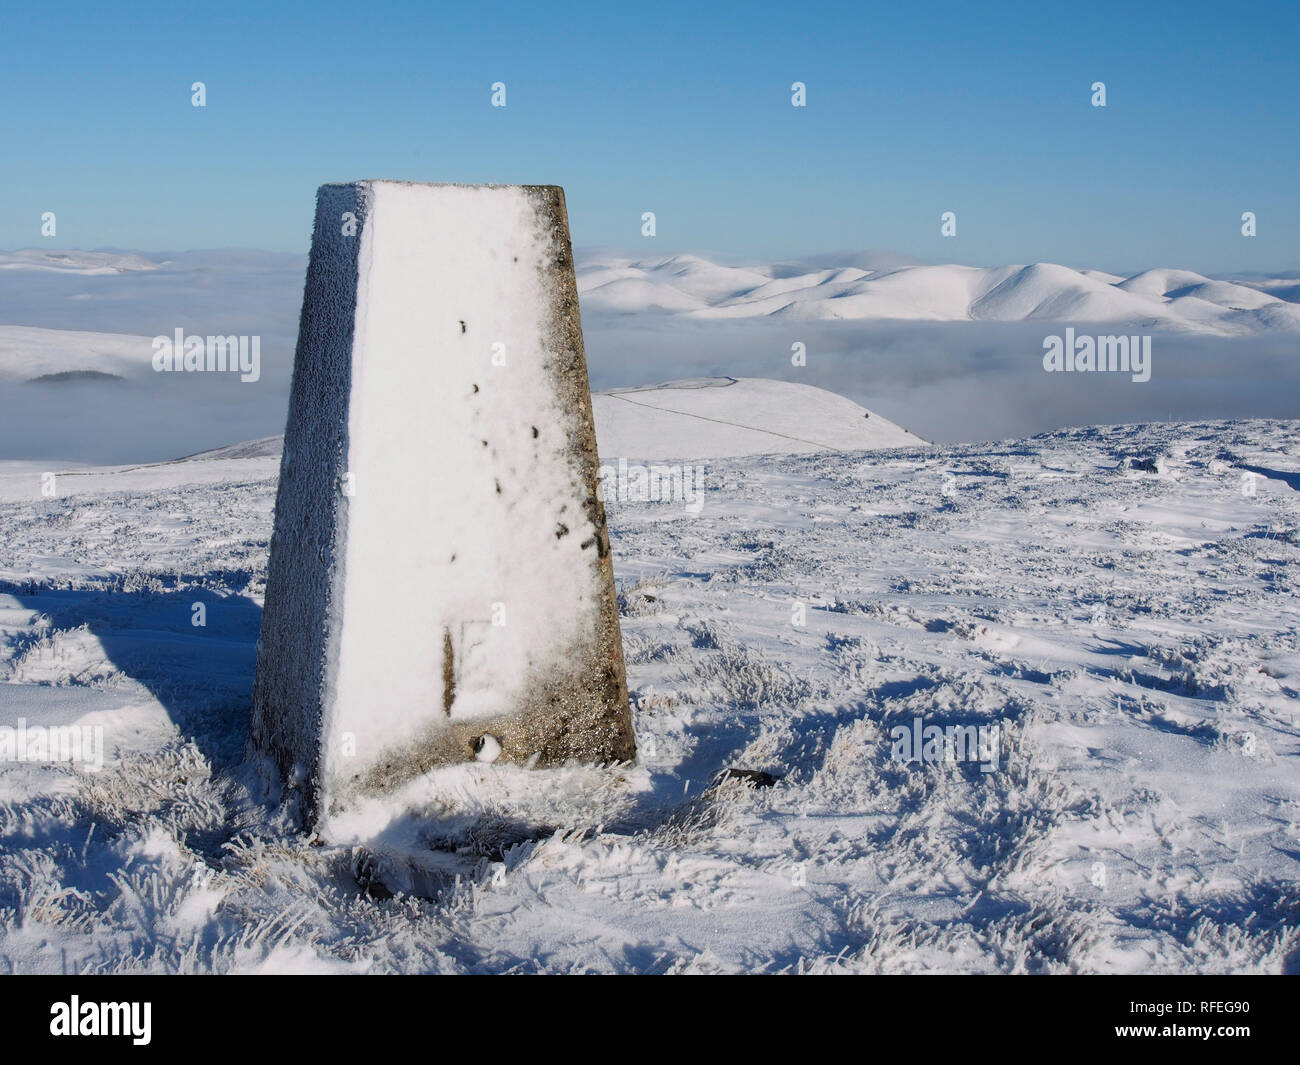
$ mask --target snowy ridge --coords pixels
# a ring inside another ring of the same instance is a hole
[[[51,251],[32,249],[0,252],[0,270],[29,270],[54,272],[68,274],[103,275],[156,270],[168,264],[135,253],[70,250],[66,251]]]
[[[637,260],[604,256],[584,261],[579,266],[579,287],[584,309],[627,313],[653,311],[703,318],[783,317],[799,320],[853,320],[890,319],[940,321],[986,320],[1004,322],[1026,320],[1129,323],[1142,328],[1232,335],[1277,331],[1300,331],[1300,307],[1284,298],[1291,291],[1277,282],[1231,283],[1180,270],[1149,270],[1128,278],[1093,270],[1079,270],[1048,263],[993,268],[913,265],[876,270],[829,268],[794,274],[768,266],[738,268],[721,266],[690,254],[658,260]]]
[[[923,439],[846,398],[823,389],[796,383],[763,379],[722,377],[680,380],[638,388],[593,393],[592,398],[598,445],[602,460],[633,459],[699,459],[775,453],[784,454],[908,447],[926,443]],[[184,461],[277,455],[283,438],[270,437],[187,456]]]
[[[106,374],[119,377],[141,377],[152,373],[152,338],[127,334],[90,332],[18,326],[0,325],[0,381],[22,382],[57,374]]]
[[[725,377],[681,380],[655,386],[595,393],[592,400],[601,459],[628,457],[649,459],[730,457],[755,454],[875,449],[914,446],[925,441],[882,417],[835,393],[802,384],[762,379]]]

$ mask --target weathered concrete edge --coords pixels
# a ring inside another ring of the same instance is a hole
[[[345,499],[340,489],[347,454],[351,372],[357,308],[360,251],[369,205],[366,186],[357,183],[320,186],[304,291],[275,509],[249,738],[251,753],[272,758],[285,784],[300,789],[300,816],[309,824],[318,812],[326,688],[332,655],[336,660],[338,634],[331,623],[333,603],[342,574]],[[344,214],[355,217],[356,233],[344,235]],[[326,530],[318,538],[307,535],[313,525]]]

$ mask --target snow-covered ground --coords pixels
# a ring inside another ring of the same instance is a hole
[[[640,762],[616,772],[556,771],[536,775],[526,803],[514,774],[472,765],[427,798],[456,793],[468,810],[425,837],[453,874],[427,898],[362,893],[355,875],[365,858],[292,833],[242,762],[278,461],[274,438],[170,464],[61,471],[39,463],[5,463],[0,481],[0,724],[101,726],[103,770],[9,763],[0,769],[0,970],[35,971],[1280,971],[1300,968],[1300,610],[1296,577],[1300,424],[1241,420],[1083,429],[990,444],[784,453],[706,459],[704,506],[613,501],[608,505]],[[895,746],[915,724],[996,727],[997,745],[973,761],[896,761]],[[713,781],[724,768],[764,771],[775,782]]]

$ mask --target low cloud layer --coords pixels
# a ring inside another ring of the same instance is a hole
[[[1123,373],[1047,373],[1042,366],[1044,337],[1064,331],[1062,323],[1018,323],[794,323],[762,319],[737,322],[699,322],[666,317],[604,319],[588,315],[585,332],[593,389],[604,389],[635,382],[649,370],[653,380],[716,374],[768,377],[814,385],[842,394],[935,442],[966,442],[1029,435],[1066,426],[1223,418],[1300,416],[1300,359],[1296,358],[1300,337],[1285,335],[1228,338],[1182,334],[1153,334],[1150,380],[1139,384]],[[791,344],[805,344],[807,366],[791,366]],[[1086,330],[1095,336],[1111,330],[1093,322]]]
[[[1139,384],[1123,373],[1046,373],[1042,363],[1044,337],[1062,333],[1068,322],[797,321],[786,318],[703,320],[657,313],[618,314],[586,309],[584,327],[592,388],[602,390],[708,375],[763,377],[799,382],[835,391],[936,442],[976,441],[1028,435],[1065,426],[1248,417],[1297,417],[1300,389],[1299,334],[1284,333],[1233,337],[1153,332],[1150,380]],[[8,269],[0,296],[0,324],[157,336],[175,331],[261,336],[261,379],[248,384],[226,375],[152,373],[148,343],[140,345],[141,372],[122,373],[121,363],[100,367],[92,350],[25,375],[23,351],[9,350],[10,373],[0,375],[0,459],[101,463],[153,462],[283,431],[303,280],[303,257],[231,252],[179,254],[159,269],[102,273]],[[106,369],[123,379],[69,376],[26,384],[40,374]],[[1134,333],[1131,323],[1113,329],[1091,321],[1076,324],[1080,334]],[[791,365],[794,343],[805,345],[806,366]]]

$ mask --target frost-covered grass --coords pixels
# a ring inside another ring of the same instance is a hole
[[[545,816],[522,822],[497,806],[488,776],[471,777],[476,811],[441,840],[456,862],[428,899],[363,891],[355,875],[365,856],[297,834],[242,758],[273,496],[272,463],[229,459],[225,480],[189,485],[173,466],[123,482],[97,474],[71,498],[47,500],[0,475],[0,721],[102,725],[108,762],[98,774],[54,766],[0,766],[0,971],[238,971],[1001,972],[1288,971],[1300,968],[1300,609],[1297,552],[1300,429],[1295,423],[1243,422],[1078,430],[989,445],[710,461],[705,507],[697,516],[667,504],[612,504],[610,519],[641,764],[614,775],[549,776]],[[998,769],[963,762],[904,764],[891,758],[894,728],[924,724],[999,726]],[[769,788],[715,777],[726,766],[765,771],[777,779]],[[1242,472],[1260,471],[1253,495],[1242,494]],[[205,604],[207,627],[191,626],[193,603]]]

